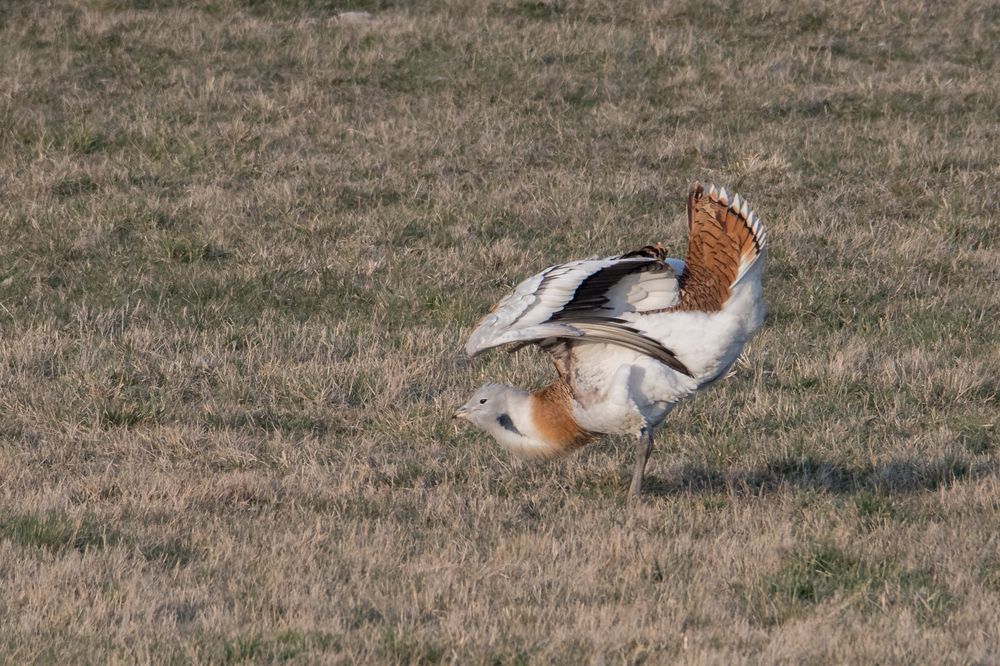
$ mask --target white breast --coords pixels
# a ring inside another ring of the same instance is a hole
[[[592,432],[615,434],[637,434],[645,424],[655,425],[662,421],[675,403],[698,389],[696,380],[679,373],[641,353],[608,344],[580,344],[574,346],[571,382],[574,394],[574,417],[581,427]]]

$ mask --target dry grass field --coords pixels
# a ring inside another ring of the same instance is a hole
[[[12,663],[715,663],[1000,663],[1000,84],[1000,5],[969,0],[817,3],[801,1],[535,2],[252,1],[9,0],[0,6],[0,660]],[[545,356],[532,350],[471,363],[458,352],[480,314],[519,279],[556,261],[626,251],[656,240],[684,254],[683,197],[695,178],[746,193],[769,227],[768,320],[733,377],[676,409],[659,436],[641,503],[626,505],[633,443],[613,437],[561,462],[518,464],[484,435],[450,420],[452,409],[486,378],[537,387],[551,373]]]

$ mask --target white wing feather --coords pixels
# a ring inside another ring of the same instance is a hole
[[[620,264],[625,269],[654,265],[657,261],[647,258],[608,257],[603,259],[587,259],[550,267],[518,284],[512,292],[500,300],[492,312],[482,320],[465,345],[467,354],[473,356],[488,349],[508,344],[539,341],[551,338],[573,338],[587,335],[586,327],[580,327],[572,322],[550,321],[575,300],[579,288],[587,279],[604,270]],[[626,274],[609,287],[605,295],[607,300],[602,306],[591,309],[575,307],[574,315],[612,318],[628,312],[640,312],[671,307],[678,299],[678,281],[672,264],[659,264],[658,269]]]

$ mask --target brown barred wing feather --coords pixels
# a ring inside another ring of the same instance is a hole
[[[690,190],[687,209],[689,230],[689,240],[684,272],[680,279],[681,296],[678,310],[711,312],[720,310],[728,298],[731,288],[764,252],[766,238],[762,227],[747,203],[737,195],[730,196],[724,189],[718,190],[713,186],[707,193],[697,182]]]

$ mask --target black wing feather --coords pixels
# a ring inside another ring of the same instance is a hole
[[[550,321],[563,321],[580,314],[607,309],[609,300],[608,292],[625,277],[631,274],[649,271],[671,271],[670,265],[644,255],[634,256],[638,253],[631,253],[622,257],[627,259],[597,271],[582,281],[576,289],[572,298],[558,311],[551,316]]]
[[[565,353],[566,345],[575,345],[587,340],[604,342],[628,348],[656,359],[678,372],[693,377],[690,370],[677,358],[675,354],[660,343],[645,336],[622,319],[603,315],[602,311],[609,310],[609,292],[627,275],[649,271],[673,271],[671,267],[663,261],[666,252],[661,248],[648,246],[637,251],[622,255],[617,263],[597,271],[581,281],[570,300],[547,320],[566,323],[583,332],[583,337],[549,338],[547,342],[539,343],[542,348],[553,353],[558,369],[560,365],[560,356]],[[550,275],[545,280],[556,279],[559,275]],[[544,279],[540,288],[546,283]]]

